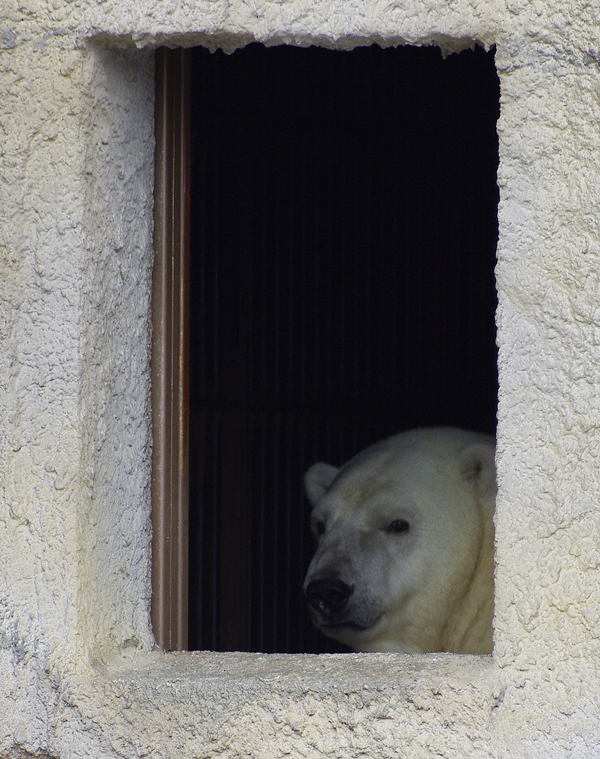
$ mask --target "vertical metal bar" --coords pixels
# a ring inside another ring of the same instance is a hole
[[[153,519],[152,572],[153,584],[152,621],[156,643],[166,650],[186,650],[188,643],[188,565],[189,427],[189,196],[189,54],[182,50],[171,51],[163,48],[156,53],[156,93],[155,120],[156,126],[154,236],[155,257],[153,279],[152,324],[152,403],[153,449],[152,499]]]

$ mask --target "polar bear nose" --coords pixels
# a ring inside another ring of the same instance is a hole
[[[312,580],[306,588],[305,594],[307,601],[314,610],[322,614],[332,614],[339,611],[345,606],[355,587],[347,584],[341,580],[336,578]]]

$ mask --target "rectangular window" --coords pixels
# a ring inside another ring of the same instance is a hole
[[[186,447],[187,419],[190,425],[189,643],[166,646],[293,653],[343,649],[314,632],[305,610],[301,584],[313,549],[302,488],[302,472],[317,459],[339,465],[374,440],[415,426],[452,425],[493,433],[496,403],[495,298],[496,189],[498,88],[493,56],[479,48],[443,59],[437,48],[360,48],[350,52],[252,45],[229,56],[203,51],[159,51],[172,68],[171,111],[165,131],[183,142],[162,175],[170,177],[173,199],[163,203],[171,228],[162,235],[172,242],[170,285],[161,287],[181,303],[163,308],[171,316],[170,365],[176,373],[163,387],[170,428],[163,446],[175,484],[162,489],[175,539],[163,540],[162,547],[185,553]],[[181,555],[166,562],[177,602],[163,598],[163,608],[183,608],[186,571]],[[186,395],[186,291],[190,286],[190,403]],[[173,251],[185,249],[190,221],[190,284],[176,285],[188,264]],[[168,407],[168,387],[175,388],[180,398]]]

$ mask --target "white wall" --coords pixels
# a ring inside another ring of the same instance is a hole
[[[600,301],[597,158],[600,153],[600,33],[594,7],[584,2],[497,0],[493,2],[308,0],[209,2],[18,2],[11,0],[0,8],[0,525],[0,755],[105,756],[392,756],[597,757],[600,743],[600,691],[594,665],[599,659],[600,573],[597,444],[599,432]],[[441,44],[449,52],[474,40],[495,45],[501,84],[499,294],[500,398],[496,640],[494,658],[431,656],[264,657],[259,655],[153,654],[149,619],[149,303],[151,255],[153,128],[153,44],[199,44],[230,49],[253,40],[348,47],[375,41]]]
[[[510,58],[508,49],[500,51],[497,61],[502,70],[501,163],[499,178],[502,193],[497,278],[499,297],[500,392],[498,417],[500,431],[495,660],[510,679],[506,705],[527,713],[527,722],[514,725],[515,735],[547,731],[552,747],[559,742],[600,744],[600,731],[596,723],[600,694],[595,670],[600,654],[600,596],[599,421],[600,313],[598,309],[600,241],[598,207],[600,180],[598,173],[600,103],[599,98],[600,68],[590,55],[573,50],[549,51],[542,45],[523,66],[523,52]]]

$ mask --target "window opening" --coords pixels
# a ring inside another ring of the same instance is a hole
[[[190,499],[189,648],[296,653],[344,650],[312,629],[301,588],[313,548],[301,476],[318,459],[339,465],[376,439],[416,426],[452,425],[494,433],[497,391],[494,315],[496,303],[493,271],[495,262],[498,83],[492,54],[478,48],[443,59],[437,48],[359,48],[350,52],[251,45],[228,56],[199,49],[190,52],[191,160]]]

